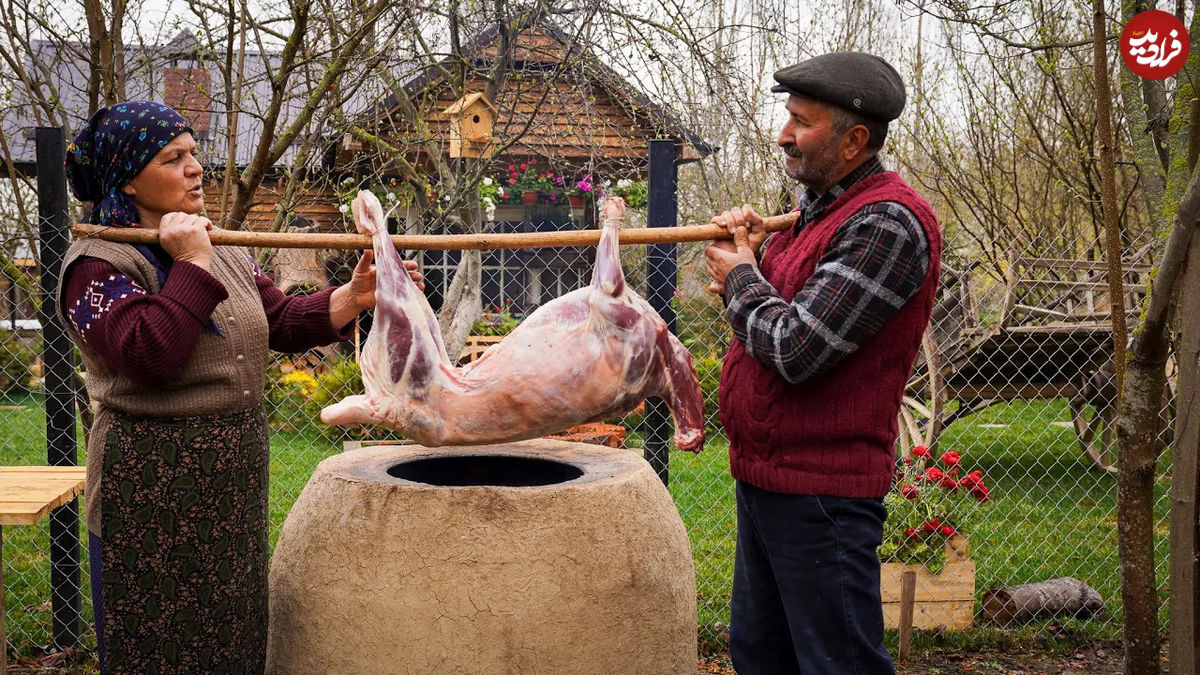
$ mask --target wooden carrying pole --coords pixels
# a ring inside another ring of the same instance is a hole
[[[394,245],[400,250],[488,250],[580,246],[597,246],[601,230],[588,230],[521,233],[492,233],[449,235],[391,235]],[[209,233],[213,245],[240,246],[256,248],[332,249],[372,249],[372,238],[368,235],[349,233],[298,233],[214,230]],[[730,238],[722,226],[708,224],[681,227],[623,229],[620,238],[621,245],[678,243]],[[139,244],[155,244],[159,238],[157,230],[138,228],[118,228],[76,223],[71,229],[75,239],[96,238],[108,241]],[[793,213],[764,218],[767,231],[773,232],[789,228],[795,221],[798,214]]]

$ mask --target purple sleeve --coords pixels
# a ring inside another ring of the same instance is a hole
[[[138,383],[148,386],[163,386],[175,380],[190,356],[216,305],[228,297],[226,288],[204,269],[186,262],[175,262],[160,293],[152,295],[105,260],[83,256],[69,267],[63,289],[63,305],[73,328],[83,342],[113,369]]]
[[[349,339],[353,335],[354,323],[350,323],[336,331],[331,324],[329,308],[330,296],[335,289],[331,288],[306,296],[288,296],[281,292],[267,276],[255,265],[255,280],[270,327],[269,347],[273,350],[288,353],[302,352],[315,347]]]

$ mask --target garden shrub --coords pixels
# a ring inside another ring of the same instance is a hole
[[[403,440],[403,435],[379,425],[333,426],[320,422],[320,413],[323,408],[339,401],[348,396],[364,394],[364,387],[359,364],[353,359],[337,355],[326,359],[327,371],[316,376],[314,387],[304,406],[309,421],[322,435],[335,441],[348,440]]]
[[[31,367],[37,359],[36,354],[22,343],[17,334],[11,331],[0,330],[0,394],[20,393],[31,389],[34,374]]]
[[[275,429],[285,431],[299,431],[313,423],[307,404],[317,387],[318,380],[305,370],[294,370],[284,373],[277,364],[268,369],[265,392],[269,424]]]
[[[704,407],[706,418],[706,429],[709,434],[719,432],[722,427],[717,414],[718,408],[718,388],[723,359],[715,356],[705,356],[693,360],[703,395]]]

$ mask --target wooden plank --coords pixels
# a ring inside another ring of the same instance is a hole
[[[0,466],[0,478],[10,475],[18,475],[23,474],[41,476],[83,477],[85,474],[85,467],[77,466],[54,466],[32,465],[18,465],[16,466]]]
[[[928,569],[921,565],[903,565],[896,563],[884,563],[881,567],[881,598],[884,603],[900,603],[902,578],[905,571],[914,571],[916,575],[916,603],[973,600],[975,585],[975,561],[968,560],[959,562],[948,562],[936,576],[931,574]]]
[[[900,663],[907,663],[911,654],[911,641],[913,625],[913,619],[915,600],[915,583],[916,579],[915,572],[906,569],[902,575],[901,599],[899,623],[899,636],[898,655]]]
[[[22,501],[18,502],[0,502],[0,526],[7,525],[30,525],[38,523],[48,515],[51,509],[48,505],[44,505]]]
[[[1103,321],[1087,322],[1070,322],[1060,322],[1037,325],[1010,326],[1005,328],[1005,333],[1025,335],[1032,334],[1047,334],[1060,333],[1069,339],[1079,333],[1102,333],[1111,331],[1111,324]]]
[[[967,601],[918,602],[913,606],[913,627],[922,630],[934,630],[940,628],[953,631],[970,629],[973,625],[974,599]],[[901,606],[899,602],[883,604],[884,625],[886,629],[895,630],[899,629]]]
[[[1077,384],[1065,382],[1039,383],[989,385],[985,384],[946,385],[947,400],[962,399],[992,399],[1008,401],[1021,400],[1033,401],[1050,400],[1062,397],[1069,398],[1076,396],[1080,390]]]
[[[81,481],[66,483],[59,483],[43,482],[35,484],[16,486],[5,484],[0,484],[0,501],[9,502],[20,502],[43,503],[55,499],[64,494],[68,494],[80,487]]]
[[[1075,290],[1108,290],[1108,282],[1067,281],[1063,280],[1035,279],[1020,279],[1016,281],[1017,286],[1025,288],[1045,288]],[[1126,284],[1123,290],[1129,292],[1145,293],[1148,288],[1146,284]]]
[[[84,489],[85,468],[76,466],[9,466],[0,468],[0,525],[33,524],[41,520],[53,509],[71,500]]]
[[[5,618],[5,592],[3,558],[3,525],[0,525],[0,675],[7,675],[7,644]]]
[[[1019,257],[1015,261],[1017,265],[1025,267],[1036,267],[1046,269],[1081,271],[1097,274],[1107,274],[1107,262],[1074,259]],[[1150,265],[1125,262],[1122,266],[1126,272],[1148,272],[1152,269]]]

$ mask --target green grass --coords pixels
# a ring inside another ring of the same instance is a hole
[[[1047,403],[1023,402],[994,406],[955,423],[943,434],[940,450],[959,450],[968,466],[985,470],[993,495],[971,532],[971,556],[977,563],[977,589],[1031,582],[1064,575],[1080,578],[1100,592],[1111,610],[1107,617],[1087,622],[1064,622],[1076,640],[1120,637],[1119,567],[1116,538],[1115,479],[1090,468],[1071,430],[1052,424],[1070,419],[1064,401]],[[725,438],[716,435],[702,454],[672,453],[670,490],[689,533],[695,562],[702,644],[719,649],[722,640],[714,624],[728,622],[735,535],[735,508]],[[8,634],[20,653],[50,642],[47,523],[3,528]],[[318,462],[340,450],[340,444],[312,431],[272,435],[271,534],[272,547],[285,516]],[[39,397],[0,400],[0,405],[22,405],[24,409],[0,411],[0,464],[44,464],[44,418]],[[1036,625],[1010,631],[982,627],[962,635],[918,637],[917,648],[1000,648],[1037,640],[1045,647],[1074,644],[1056,637],[1047,643]],[[1168,479],[1159,479],[1156,538],[1161,589],[1166,582]],[[86,558],[83,554],[84,614],[88,626],[91,616]],[[1169,470],[1169,457],[1164,457],[1159,473]],[[630,444],[641,445],[635,433]],[[1008,425],[1001,429],[980,425]]]

